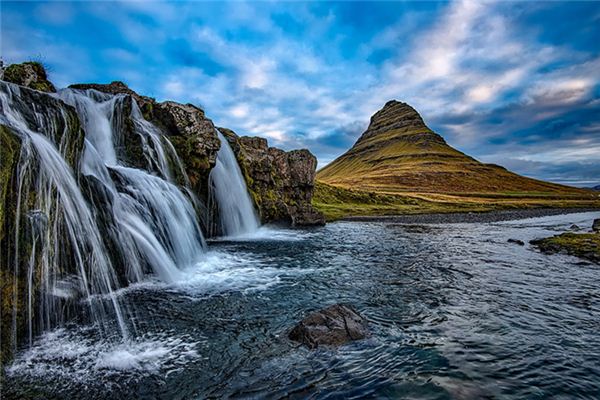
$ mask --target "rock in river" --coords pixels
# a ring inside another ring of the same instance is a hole
[[[367,320],[363,317],[351,306],[342,304],[335,304],[324,309],[310,314],[291,330],[289,334],[290,339],[304,344],[310,348],[315,348],[321,345],[341,345],[354,340],[358,340],[367,337],[369,333]]]
[[[595,219],[593,222],[592,226],[592,230],[595,232],[600,232],[600,219]]]
[[[525,244],[522,240],[510,238],[510,239],[507,240],[508,243],[513,243],[522,246],[526,245]]]

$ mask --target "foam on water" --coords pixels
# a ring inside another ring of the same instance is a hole
[[[201,344],[198,340],[194,341],[184,335],[177,336],[166,333],[144,335],[134,340],[114,342],[103,338],[99,339],[90,335],[90,328],[71,330],[63,328],[48,332],[39,337],[29,349],[19,354],[6,371],[9,377],[31,378],[52,380],[61,379],[62,384],[74,380],[80,382],[91,381],[100,377],[126,373],[133,376],[154,374],[183,365],[193,359],[199,357],[196,348]]]
[[[279,228],[271,226],[262,226],[252,232],[236,234],[237,235],[230,235],[214,238],[213,241],[299,241],[304,240],[312,234],[309,231]]]

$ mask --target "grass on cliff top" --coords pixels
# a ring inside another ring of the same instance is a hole
[[[469,194],[461,193],[456,195],[433,193],[402,193],[367,191],[335,186],[316,181],[312,205],[324,214],[328,222],[351,216],[378,216],[412,214],[469,212],[482,212],[498,210],[537,208],[600,208],[600,197],[593,199],[567,198],[551,196],[543,194],[511,193],[493,193],[487,194],[475,193]]]
[[[550,253],[556,253],[561,252],[600,263],[600,233],[575,233],[567,232],[562,234],[547,238],[534,241],[532,243],[539,247],[542,251]]]

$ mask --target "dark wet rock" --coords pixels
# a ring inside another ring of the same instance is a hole
[[[321,345],[328,345],[337,346],[347,343],[351,341],[363,339],[369,335],[367,320],[358,313],[353,307],[343,304],[335,304],[324,309],[310,314],[291,330],[289,334],[289,338],[294,341],[299,342],[311,348],[315,348]]]
[[[518,245],[523,246],[526,244],[521,240],[511,238],[506,242],[511,243],[513,243]]]
[[[46,71],[43,65],[38,62],[25,62],[20,64],[12,64],[5,68],[2,75],[2,80],[43,92],[56,92],[56,89],[52,83],[48,80]]]
[[[592,231],[596,232],[600,232],[600,219],[595,219],[593,222],[592,227]]]
[[[572,224],[569,229],[573,231],[578,231],[582,229],[577,225],[575,224]]]
[[[249,190],[263,223],[273,222],[286,223],[295,226],[324,225],[325,221],[324,216],[312,206],[312,199],[314,191],[317,161],[315,156],[306,149],[294,150],[287,152],[277,148],[269,147],[266,139],[258,137],[239,136],[229,129],[219,128],[230,144],[238,160]]]
[[[10,360],[18,340],[24,337],[27,329],[27,309],[28,301],[38,301],[38,290],[40,283],[38,275],[33,275],[30,283],[26,273],[15,274],[15,271],[27,271],[32,263],[39,264],[41,252],[34,253],[33,247],[29,245],[17,245],[17,243],[36,243],[41,246],[48,228],[49,218],[37,205],[38,187],[37,177],[41,174],[39,163],[32,161],[27,155],[29,146],[24,146],[23,133],[1,124],[0,125],[0,301],[0,365]],[[27,128],[44,136],[59,149],[67,163],[73,168],[80,163],[84,147],[84,134],[75,110],[61,101],[42,91],[6,82],[0,82],[0,92],[11,98],[12,107],[20,110]],[[71,264],[67,255],[59,266],[67,273]],[[34,290],[31,299],[26,288],[31,283]],[[65,233],[58,233],[58,237],[66,240]],[[5,112],[0,105],[0,112]]]

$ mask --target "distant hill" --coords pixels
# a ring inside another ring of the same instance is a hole
[[[589,188],[592,190],[596,191],[600,191],[600,185],[596,185],[596,186]]]
[[[364,132],[351,149],[318,172],[317,179],[330,185],[372,191],[393,193],[399,192],[440,193],[450,194],[523,193],[572,194],[585,195],[590,193],[585,190],[541,181],[521,176],[511,172],[500,166],[482,163],[448,145],[442,137],[428,128],[417,111],[408,104],[392,100],[372,116],[368,129]]]

